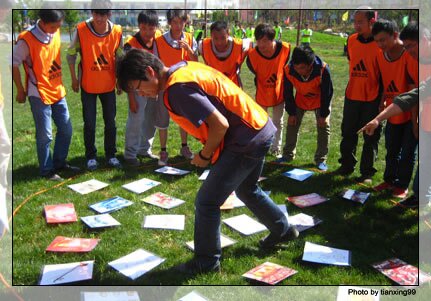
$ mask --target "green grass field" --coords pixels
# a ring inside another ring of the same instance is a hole
[[[39,178],[35,142],[35,131],[29,104],[13,103],[13,209],[21,205],[13,220],[13,285],[36,285],[43,265],[95,259],[93,278],[82,285],[203,285],[244,285],[251,284],[240,275],[267,260],[298,270],[297,274],[280,283],[287,285],[332,285],[345,284],[368,285],[390,285],[391,281],[373,269],[370,264],[396,256],[413,265],[418,265],[418,236],[417,211],[403,210],[393,205],[389,194],[372,193],[371,198],[362,206],[341,199],[338,195],[344,188],[351,188],[372,191],[368,188],[358,185],[353,179],[358,172],[347,178],[332,174],[338,165],[342,113],[344,93],[348,78],[348,61],[343,55],[343,38],[317,33],[313,34],[312,45],[316,53],[330,65],[334,87],[331,121],[332,132],[328,162],[330,170],[325,173],[317,173],[306,182],[296,182],[280,175],[293,167],[314,168],[313,160],[316,143],[315,121],[311,113],[306,114],[300,133],[297,158],[290,166],[279,166],[267,163],[263,173],[268,179],[262,182],[263,189],[272,191],[271,196],[277,204],[285,203],[285,197],[315,192],[330,198],[329,202],[310,208],[300,209],[289,203],[287,205],[290,216],[302,212],[323,219],[323,224],[302,233],[299,239],[274,252],[264,252],[258,249],[258,240],[268,233],[244,237],[222,224],[222,233],[238,241],[236,244],[223,250],[222,271],[188,278],[171,271],[172,267],[193,257],[193,253],[185,247],[185,242],[193,239],[194,200],[201,183],[198,178],[202,171],[186,162],[178,156],[180,145],[178,127],[172,123],[167,147],[171,157],[170,163],[180,168],[193,171],[184,177],[168,177],[153,172],[157,167],[156,161],[147,161],[143,168],[117,170],[107,169],[104,164],[95,172],[85,172],[82,113],[80,95],[72,92],[70,78],[63,50],[63,80],[68,91],[67,97],[74,130],[69,156],[70,163],[82,167],[83,172],[58,185]],[[98,231],[90,231],[80,222],[62,225],[47,225],[42,211],[44,205],[70,202],[74,203],[78,216],[85,216],[95,214],[87,206],[116,195],[134,201],[134,205],[113,213],[113,217],[121,223],[120,227]],[[109,267],[107,263],[132,252],[141,247],[167,260],[154,270],[133,282]],[[352,250],[352,267],[339,267],[308,263],[301,260],[305,241]],[[73,237],[100,238],[100,243],[92,252],[84,254],[65,254],[45,253],[45,248],[58,235]],[[140,225],[145,214],[186,214],[185,231],[143,230]],[[157,191],[161,191],[184,200],[185,204],[167,212],[163,209],[142,203],[140,199]],[[124,94],[117,98],[117,143],[119,158],[122,159],[128,103]],[[108,188],[82,196],[69,189],[66,185],[85,181],[93,178],[109,183]],[[160,181],[161,185],[141,195],[137,195],[124,190],[121,185],[145,177]],[[103,151],[103,121],[99,104],[96,134],[99,162],[104,162]],[[254,95],[253,77],[244,63],[242,70],[242,77],[247,93]],[[384,166],[384,139],[382,139],[377,167],[379,171],[374,177],[374,183],[381,182]],[[222,218],[251,213],[247,208],[238,208],[222,213]],[[284,31],[283,40],[293,43],[296,39],[296,32]],[[189,144],[194,151],[198,151],[201,146],[193,139],[189,137]],[[159,150],[159,143],[156,137],[153,148],[156,154]],[[272,161],[274,157],[268,156],[267,162]]]

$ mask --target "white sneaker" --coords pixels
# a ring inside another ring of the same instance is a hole
[[[118,168],[122,168],[122,166],[120,162],[117,158],[113,157],[114,158],[110,158],[108,161],[108,165],[112,166],[110,167]]]
[[[92,171],[96,170],[98,166],[98,162],[94,159],[91,159],[87,161],[87,169],[91,171]]]
[[[186,158],[187,159],[192,160],[194,156],[194,155],[191,151],[189,147],[187,145],[182,147],[180,152],[182,156]]]
[[[158,162],[159,167],[160,166],[166,166],[168,162],[168,153],[165,151],[161,151],[160,154]]]

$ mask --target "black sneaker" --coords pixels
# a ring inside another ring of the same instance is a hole
[[[413,195],[404,199],[397,203],[402,207],[409,208],[417,208],[419,206],[419,202],[415,195]]]
[[[259,242],[260,247],[264,249],[271,249],[275,247],[278,244],[289,241],[295,239],[299,236],[299,232],[295,226],[291,225],[288,230],[284,235],[280,237],[273,234],[272,233],[263,239],[262,238]]]
[[[361,183],[367,185],[372,185],[372,176],[368,175],[361,175],[361,176],[356,178],[355,180],[359,183]]]
[[[341,165],[335,172],[335,173],[340,175],[347,176],[353,173],[354,172],[354,168],[352,168]]]
[[[55,181],[60,182],[64,180],[64,179],[54,172],[52,172],[48,174],[43,176],[46,179],[50,181]]]
[[[220,267],[220,262],[218,261],[214,264],[208,266],[204,266],[196,259],[192,259],[192,260],[174,267],[174,270],[181,273],[191,275],[204,273],[215,272],[219,272],[221,268]]]
[[[57,171],[70,171],[76,173],[80,172],[82,170],[79,167],[70,165],[70,164],[67,163],[62,167],[54,169]]]

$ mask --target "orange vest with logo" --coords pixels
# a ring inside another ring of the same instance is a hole
[[[260,55],[255,48],[251,49],[249,52],[249,59],[256,75],[256,102],[265,107],[270,107],[275,106],[284,101],[283,96],[283,75],[285,63],[289,57],[290,53],[290,46],[287,42],[282,42],[282,47],[280,52],[277,57],[270,59],[265,58]]]
[[[29,78],[28,75],[29,69],[32,69],[37,82],[32,84],[36,86],[42,101],[45,105],[50,105],[55,103],[62,99],[66,94],[62,81],[61,56],[61,43],[60,32],[58,29],[49,44],[42,43],[29,31],[24,31],[19,35],[18,40],[22,39],[27,43],[32,63],[32,67],[24,63],[24,68],[26,72],[26,77],[27,87]]]
[[[423,130],[427,132],[431,132],[431,97],[426,97],[421,103],[420,125]],[[427,78],[431,76],[431,64],[420,64],[419,73],[419,77],[420,81],[425,81]]]
[[[128,44],[133,48],[139,49],[143,49],[153,54],[154,54],[154,47],[152,51],[151,51],[148,49],[143,47],[143,46],[138,40],[135,36],[128,36],[125,40],[124,45]],[[155,38],[156,38],[162,35],[161,31],[160,30],[156,30],[154,37]],[[153,42],[153,47],[154,45],[154,40]]]
[[[321,104],[321,81],[323,72],[327,64],[323,62],[320,75],[321,76],[317,76],[310,81],[305,82],[301,81],[297,78],[289,73],[290,69],[289,65],[286,65],[285,70],[285,75],[287,79],[291,82],[294,87],[296,92],[295,97],[295,102],[297,106],[303,110],[314,110],[320,108]]]
[[[91,31],[87,22],[82,22],[77,25],[77,29],[81,50],[81,59],[82,75],[81,86],[86,92],[95,94],[111,92],[115,89],[116,80],[115,73],[115,54],[120,45],[122,37],[122,31],[121,26],[114,24],[109,34],[102,37],[97,36]]]
[[[164,63],[165,66],[169,67],[181,61],[186,60],[190,60],[188,53],[185,49],[181,48],[175,48],[170,45],[166,40],[163,35],[156,39],[157,48],[160,60]],[[183,31],[183,34],[187,43],[191,48],[193,45],[193,36],[189,33]]]
[[[409,92],[411,83],[408,82],[408,77],[412,78],[408,71],[408,64],[411,64],[414,59],[405,52],[396,60],[391,62],[387,60],[384,56],[383,52],[379,54],[378,58],[378,62],[381,73],[384,90],[383,95],[385,101],[386,107],[392,104],[394,97],[405,92]],[[403,124],[411,119],[411,113],[412,112],[408,111],[389,118],[388,121],[392,124]]]
[[[205,144],[208,139],[208,126],[203,122],[198,128],[187,119],[173,112],[168,100],[168,91],[169,87],[177,83],[192,83],[197,84],[209,97],[214,97],[230,112],[236,115],[242,120],[245,125],[256,130],[262,129],[268,121],[268,114],[250,97],[241,89],[220,72],[199,62],[187,62],[187,65],[178,69],[171,74],[166,83],[164,97],[164,102],[172,119],[176,123],[187,132]],[[223,147],[223,140],[213,155],[212,159],[212,163],[216,162]]]
[[[220,60],[214,53],[212,47],[211,38],[205,38],[202,43],[202,56],[206,64],[218,70],[224,74],[233,81],[236,85],[240,86],[239,80],[238,76],[240,67],[244,59],[243,55],[242,50],[243,45],[242,40],[238,39],[233,40],[232,50],[230,54],[227,58]]]
[[[377,56],[381,51],[375,41],[368,43],[362,43],[357,39],[359,34],[355,33],[348,37],[348,53],[350,58],[349,65],[349,81],[346,88],[346,97],[351,100],[369,102],[376,100],[379,94],[379,76],[380,74],[377,63]]]

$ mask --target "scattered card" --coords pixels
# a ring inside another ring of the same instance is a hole
[[[134,203],[130,201],[118,196],[116,196],[100,202],[92,205],[90,205],[90,208],[101,214],[113,212],[133,204]]]
[[[343,190],[342,197],[345,199],[353,201],[359,203],[364,204],[367,200],[370,195],[370,193],[367,193],[354,190],[350,189],[348,189],[344,191]]]
[[[307,179],[313,175],[315,173],[307,170],[297,169],[296,168],[294,169],[281,174],[292,179],[299,181],[303,181]]]
[[[67,186],[71,189],[83,195],[87,194],[104,188],[110,185],[109,184],[93,179],[87,181],[75,184],[69,185]]]
[[[249,235],[261,232],[268,229],[263,225],[245,214],[241,215],[235,216],[230,218],[224,219],[223,222],[235,230],[245,235]]]
[[[423,272],[416,267],[412,266],[401,260],[397,258],[393,258],[379,263],[373,264],[372,266],[386,276],[397,283],[402,286],[407,286],[420,285],[427,282],[431,281],[431,276]]]
[[[302,213],[292,216],[288,217],[288,220],[289,224],[295,225],[298,231],[301,232],[317,225],[321,223],[323,221],[319,219],[309,215]]]
[[[81,301],[140,301],[140,299],[137,291],[117,291],[113,292],[81,292]]]
[[[244,207],[245,205],[236,195],[235,191],[233,191],[228,197],[225,202],[224,202],[220,208],[222,210],[227,210],[239,207]]]
[[[46,265],[43,268],[41,277],[39,285],[55,285],[80,281],[92,279],[92,275],[93,271],[94,261],[85,261],[83,262],[78,262],[62,264]]]
[[[337,301],[379,301],[380,299],[380,289],[375,289],[359,287],[351,286],[339,286],[338,291],[337,297]],[[375,294],[371,294],[372,291]],[[357,293],[354,292],[359,292]]]
[[[142,249],[138,249],[130,254],[108,263],[112,267],[130,279],[134,280],[148,272],[162,263],[166,260],[159,257],[147,251]]]
[[[167,215],[148,215],[144,217],[144,220],[142,224],[142,228],[162,229],[179,230],[184,230],[185,220],[185,215],[169,215],[165,214]]]
[[[178,169],[173,167],[167,166],[163,166],[165,167],[160,168],[154,171],[156,172],[168,175],[184,175],[190,173],[190,171]]]
[[[236,243],[236,241],[222,234],[220,234],[220,238],[221,248],[223,248],[232,245]],[[189,247],[193,252],[194,250],[194,241],[188,241],[190,242],[186,242],[187,247]]]
[[[262,282],[273,285],[297,273],[297,271],[274,263],[269,262],[265,262],[242,275],[244,277]]]
[[[88,227],[93,228],[100,228],[118,226],[121,224],[109,214],[107,213],[105,214],[95,215],[83,217],[81,217],[81,219]]]
[[[47,223],[64,223],[73,222],[77,221],[77,217],[73,203],[69,203],[65,204],[49,205],[44,206],[44,210]]]
[[[312,262],[326,264],[338,265],[343,266],[351,266],[351,252],[348,250],[338,249],[324,246],[308,242],[305,243],[303,256],[302,260]]]
[[[135,193],[140,194],[156,186],[161,184],[161,183],[156,181],[144,178],[124,185],[122,187],[130,191]]]
[[[206,180],[207,176],[208,177],[210,170],[208,169],[204,171],[198,179],[202,181]]]
[[[157,192],[145,198],[141,199],[143,202],[157,206],[166,209],[170,209],[178,206],[186,202],[184,201],[165,194],[161,192]]]
[[[316,193],[310,193],[312,194],[308,194],[299,196],[295,196],[287,197],[286,199],[298,207],[301,208],[312,206],[328,201],[328,199]]]
[[[205,298],[195,291],[193,291],[179,299],[178,301],[207,301],[209,300]]]
[[[46,249],[47,252],[89,252],[94,249],[100,240],[101,239],[72,238],[60,236],[57,236]]]

